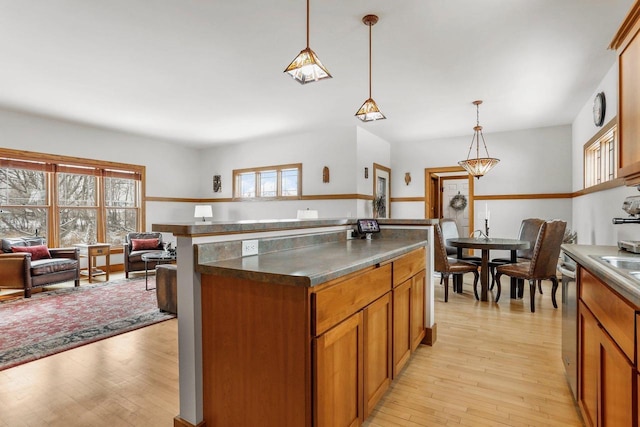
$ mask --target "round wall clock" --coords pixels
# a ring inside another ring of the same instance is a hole
[[[606,107],[606,101],[604,92],[599,92],[601,93],[596,94],[594,101],[593,108],[593,114],[594,124],[599,127],[603,125],[605,115]]]

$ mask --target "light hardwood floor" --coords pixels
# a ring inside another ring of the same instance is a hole
[[[565,377],[560,357],[561,335],[561,308],[554,310],[550,300],[550,283],[544,282],[544,296],[538,295],[536,313],[529,313],[527,290],[524,300],[509,300],[508,291],[504,293],[499,304],[478,302],[474,300],[470,286],[466,284],[462,295],[450,292],[449,303],[443,303],[443,286],[436,286],[436,321],[438,325],[438,341],[433,347],[421,346],[366,422],[365,426],[581,426]],[[171,427],[174,416],[178,414],[177,320],[171,320],[0,372],[0,426],[90,426],[94,427],[135,426]]]

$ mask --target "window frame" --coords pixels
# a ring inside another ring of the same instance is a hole
[[[233,201],[255,201],[278,200],[298,200],[302,198],[302,163],[296,163],[290,164],[270,166],[259,167],[240,169],[234,169],[232,172],[233,180]],[[276,172],[276,196],[261,196],[260,174],[264,172]],[[283,195],[282,172],[288,170],[297,169],[297,183],[296,188],[297,194],[293,196],[289,196]],[[254,174],[255,195],[251,197],[243,197],[239,192],[241,187],[240,183],[241,175]]]
[[[599,188],[607,188],[613,183],[617,181],[617,175],[619,167],[619,144],[618,137],[617,120],[614,118],[608,123],[583,146],[583,189],[597,190]],[[602,152],[603,145],[610,147],[607,152],[603,157]],[[609,164],[605,165],[607,159]]]
[[[20,168],[40,170],[45,172],[47,193],[46,197],[47,206],[36,206],[47,210],[47,242],[50,247],[59,247],[61,239],[60,235],[59,210],[68,208],[77,209],[87,208],[96,210],[97,241],[105,241],[108,234],[107,228],[106,211],[113,206],[106,206],[105,193],[106,178],[117,178],[132,179],[138,182],[135,200],[136,207],[122,207],[122,209],[133,209],[137,211],[136,230],[144,230],[146,221],[145,196],[145,182],[146,170],[145,166],[88,159],[0,148],[0,168]],[[65,173],[85,174],[97,176],[96,207],[59,205],[58,194],[58,174]],[[23,208],[23,205],[4,205],[8,208]],[[112,253],[123,250],[112,245]]]

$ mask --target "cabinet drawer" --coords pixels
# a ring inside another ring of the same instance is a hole
[[[360,310],[386,293],[391,289],[391,263],[355,276],[312,294],[312,335],[318,336],[343,320]]]
[[[424,270],[426,265],[425,256],[425,248],[421,248],[415,250],[393,262],[393,287],[398,286],[422,270]]]
[[[631,361],[635,361],[635,326],[636,314],[634,308],[626,303],[623,299],[616,294],[601,281],[595,277],[585,269],[581,267],[580,272],[581,287],[580,285],[580,298],[594,315],[598,321],[606,330]]]

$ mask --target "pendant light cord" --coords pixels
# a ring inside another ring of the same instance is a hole
[[[372,65],[372,40],[371,42],[372,36],[372,27],[372,23],[368,24],[369,28],[369,97],[371,100],[372,96]]]
[[[307,0],[307,4],[306,21],[306,39],[307,43],[306,47],[308,50],[309,46],[309,29],[310,19],[309,4],[310,0]]]

